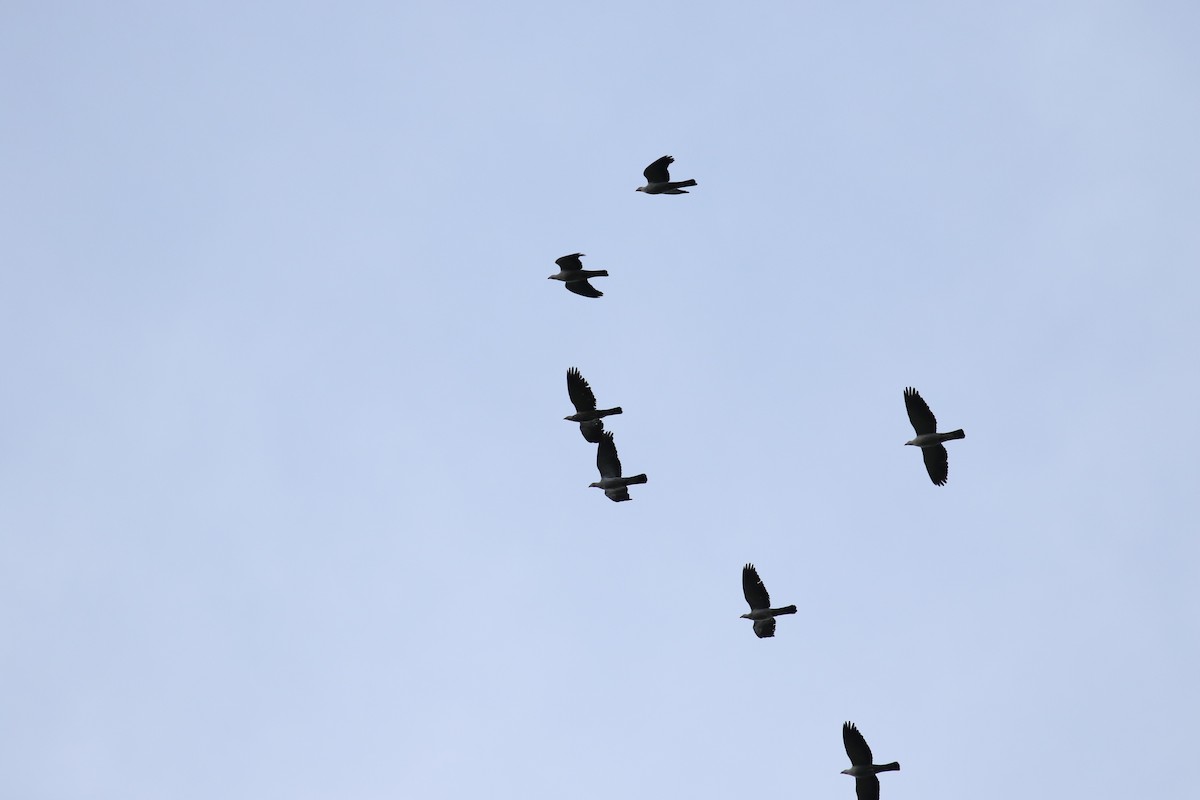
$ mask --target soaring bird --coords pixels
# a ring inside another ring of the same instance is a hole
[[[843,726],[843,739],[846,752],[852,763],[852,767],[841,772],[855,777],[857,800],[880,800],[880,784],[876,774],[887,771],[898,771],[900,767],[898,761],[875,766],[870,748],[856,726],[850,722],[845,722]]]
[[[558,273],[550,275],[548,279],[563,281],[567,290],[586,297],[598,298],[604,295],[588,283],[588,278],[597,277],[607,277],[609,273],[605,270],[584,270],[580,259],[585,255],[582,253],[576,253],[558,258],[555,263],[561,268]]]
[[[930,478],[935,485],[941,486],[946,484],[948,477],[948,454],[942,443],[946,441],[966,438],[962,429],[946,433],[938,433],[936,418],[915,388],[909,387],[904,390],[904,398],[909,419],[917,436],[904,444],[920,447],[925,465]]]
[[[670,181],[668,166],[673,163],[674,158],[668,155],[657,159],[643,171],[648,184],[635,190],[649,194],[687,194],[683,187],[690,187],[698,185],[694,179],[676,182]]]
[[[586,440],[593,443],[600,443],[604,431],[602,417],[624,413],[622,408],[597,409],[597,401],[589,385],[576,367],[570,367],[567,372],[567,386],[570,399],[576,409],[576,413],[563,419],[579,423],[581,433]]]
[[[797,607],[793,605],[779,608],[771,608],[769,595],[753,564],[748,563],[743,568],[742,579],[744,596],[751,609],[750,613],[741,615],[741,618],[754,620],[753,629],[758,638],[769,638],[775,635],[776,622],[775,616],[797,613]]]
[[[631,499],[627,486],[647,483],[649,478],[644,474],[628,477],[622,477],[622,468],[611,432],[603,432],[597,448],[597,456],[596,463],[602,479],[600,481],[589,484],[589,488],[602,488],[609,499],[615,502],[627,501]]]

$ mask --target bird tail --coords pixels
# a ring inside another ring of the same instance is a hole
[[[961,429],[943,434],[942,435],[942,440],[947,441],[965,438],[965,432]]]
[[[900,771],[900,766],[898,762],[892,762],[884,765],[875,765],[875,772],[894,771]]]
[[[622,414],[624,410],[620,407],[614,407],[614,408],[603,410],[598,410],[596,413],[597,418],[600,418],[612,415]]]
[[[582,278],[603,277],[608,277],[610,273],[606,270],[582,270],[578,273]]]
[[[689,179],[684,181],[671,183],[672,188],[677,188],[692,187],[697,185],[697,181],[693,179]]]
[[[648,482],[648,478],[646,474],[641,474],[624,479],[626,484],[627,485],[644,484]]]
[[[797,605],[788,605],[790,606],[783,607],[776,610],[778,614],[793,614],[797,613]]]

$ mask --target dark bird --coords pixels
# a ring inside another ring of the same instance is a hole
[[[908,387],[904,391],[904,398],[909,419],[917,436],[904,444],[920,447],[926,468],[930,478],[935,485],[945,485],[948,478],[948,454],[942,442],[965,438],[965,432],[961,429],[946,433],[938,433],[936,418],[915,388]]]
[[[856,778],[856,792],[858,800],[880,800],[880,784],[876,774],[887,771],[898,771],[900,767],[898,761],[875,766],[870,748],[856,726],[850,722],[845,722],[843,726],[843,739],[846,752],[852,764],[851,768],[841,771]]]
[[[590,483],[589,488],[602,488],[609,499],[615,502],[627,501],[631,499],[627,486],[648,483],[647,475],[641,474],[630,477],[622,477],[622,468],[611,432],[603,432],[597,448],[596,464],[601,476],[601,481]]]
[[[573,367],[567,370],[567,386],[570,399],[577,413],[564,417],[565,420],[579,423],[581,433],[586,440],[593,443],[600,443],[604,430],[602,417],[624,413],[622,408],[597,409],[597,401],[589,385],[577,368]]]
[[[771,608],[769,594],[760,578],[754,565],[748,563],[743,568],[742,579],[744,596],[751,609],[750,613],[741,615],[741,618],[754,620],[753,629],[758,638],[774,637],[776,625],[775,616],[797,613],[797,607],[793,605],[779,608]]]
[[[686,194],[684,187],[696,186],[697,182],[693,179],[676,182],[670,181],[669,166],[675,159],[671,156],[663,156],[648,166],[643,172],[648,184],[635,190],[649,194]]]
[[[585,255],[581,253],[576,253],[558,258],[555,263],[561,268],[558,273],[550,275],[548,279],[563,281],[567,290],[586,297],[598,298],[604,295],[588,283],[588,278],[597,277],[607,277],[609,274],[607,270],[584,270],[580,259]]]

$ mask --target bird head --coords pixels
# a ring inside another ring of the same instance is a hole
[[[915,440],[911,440],[904,443],[906,445],[911,445],[916,446],[917,444],[916,440],[914,439]]]
[[[645,188],[646,187],[637,187],[635,191],[640,192],[644,192]]]
[[[750,619],[751,615],[749,613],[741,615],[740,614],[740,618],[745,619]]]
[[[841,774],[852,775],[853,775],[852,769],[846,769],[841,771]]]
[[[594,482],[589,484],[589,488],[603,488],[601,484],[598,482]]]

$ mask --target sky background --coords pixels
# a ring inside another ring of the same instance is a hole
[[[3,3],[0,13],[0,795],[23,800],[379,799],[854,798],[839,728],[856,721],[877,757],[904,767],[882,777],[884,800],[1183,797],[1193,794],[1200,665],[1200,225],[1200,8],[1193,3],[1093,2],[985,3]],[[650,475],[624,504],[595,491],[594,449],[568,421],[565,370],[579,366],[602,403],[626,409],[610,421],[626,472]],[[950,448],[950,484],[933,487],[913,447],[901,391],[917,386],[945,428],[968,432]],[[743,563],[756,562],[775,603],[800,606],[769,641],[753,637],[739,582]],[[546,280],[561,254],[611,272],[591,301]],[[645,165],[674,154],[673,177],[700,182],[686,197],[638,195]]]

